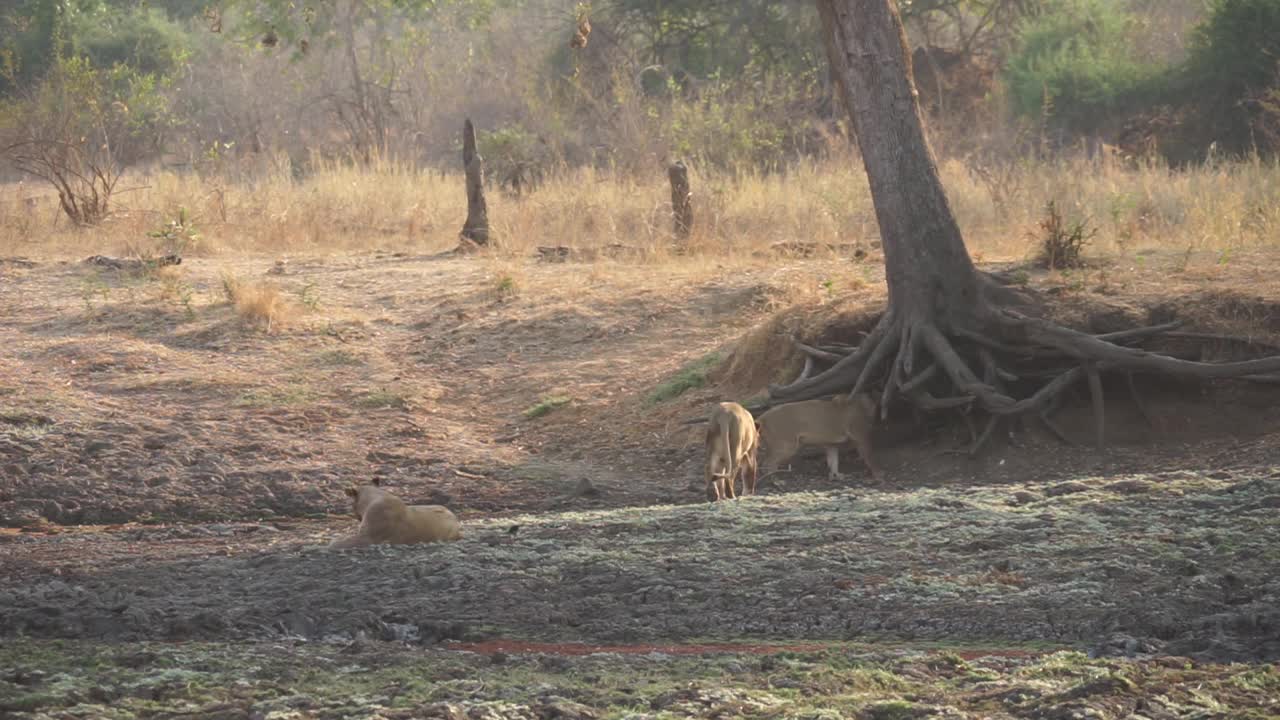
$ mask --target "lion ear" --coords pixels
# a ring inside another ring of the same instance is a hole
[[[375,486],[380,486],[381,482],[381,478],[376,476],[371,479],[370,483]]]
[[[350,486],[344,489],[345,494],[353,498],[357,497],[359,493],[358,489],[354,486]]]

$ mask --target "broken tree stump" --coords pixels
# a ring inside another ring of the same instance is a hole
[[[687,169],[682,161],[678,160],[667,168],[671,187],[671,198],[675,238],[683,240],[688,238],[693,224],[693,213],[690,188]]]
[[[468,118],[464,121],[463,136],[463,161],[468,204],[467,218],[460,233],[461,238],[481,246],[489,244],[489,229],[486,204],[483,187],[484,176],[482,158],[477,151],[475,133],[472,121]]]

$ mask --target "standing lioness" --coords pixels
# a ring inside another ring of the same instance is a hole
[[[707,458],[706,463],[706,492],[708,500],[716,501],[736,497],[735,483],[737,474],[742,473],[744,480],[744,494],[751,495],[755,493],[756,477],[757,434],[754,420],[750,412],[735,402],[722,402],[715,407],[710,417],[706,435]]]
[[[455,515],[442,505],[406,505],[403,501],[379,487],[379,481],[376,477],[368,484],[357,487],[349,487],[344,492],[354,500],[354,514],[361,523],[356,535],[333,541],[329,548],[344,548],[374,544],[402,544],[457,541],[461,536],[460,525]]]
[[[871,456],[870,433],[876,409],[874,401],[865,393],[851,399],[846,394],[840,394],[829,400],[813,400],[782,405],[765,412],[758,420],[760,440],[766,451],[765,470],[771,472],[794,456],[801,446],[825,446],[830,480],[842,478],[838,470],[839,446],[851,440],[877,482],[883,479],[883,475]]]

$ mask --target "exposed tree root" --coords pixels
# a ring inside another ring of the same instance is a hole
[[[1124,373],[1133,400],[1148,423],[1152,421],[1132,381],[1134,373],[1153,373],[1201,379],[1230,378],[1269,381],[1280,379],[1280,356],[1236,362],[1212,363],[1180,358],[1143,349],[1137,345],[1162,337],[1209,342],[1248,342],[1241,338],[1178,331],[1176,322],[1093,335],[988,304],[974,311],[935,318],[940,312],[903,312],[891,305],[862,343],[848,352],[796,343],[808,360],[835,362],[829,369],[815,374],[806,371],[793,384],[769,387],[771,404],[799,401],[844,392],[855,394],[877,388],[882,416],[887,416],[888,406],[899,396],[920,410],[981,409],[988,417],[979,435],[972,426],[969,454],[976,454],[993,436],[1002,418],[1030,415],[1038,417],[1055,436],[1070,442],[1049,416],[1063,394],[1085,380],[1092,405],[1096,446],[1104,447],[1106,414],[1102,380],[1103,373]]]
[[[1142,417],[1149,427],[1154,428],[1157,426],[1152,417],[1147,409],[1146,405],[1137,389],[1132,372],[1125,373],[1127,387],[1132,401]]]

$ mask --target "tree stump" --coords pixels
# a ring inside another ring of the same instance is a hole
[[[690,188],[687,169],[683,162],[678,160],[667,168],[671,187],[671,198],[675,236],[682,240],[687,239],[693,226],[693,213]]]
[[[461,238],[481,246],[489,244],[489,229],[486,204],[483,187],[484,175],[482,158],[477,151],[475,133],[472,121],[468,118],[464,121],[463,138],[463,161],[468,204],[467,218],[460,233]]]

